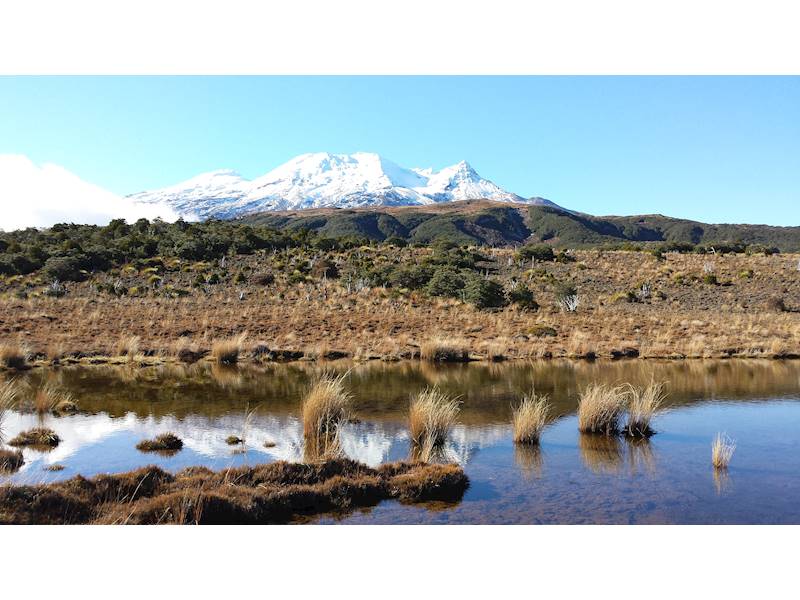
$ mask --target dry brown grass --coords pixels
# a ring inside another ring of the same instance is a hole
[[[625,410],[627,402],[627,396],[625,388],[621,386],[611,386],[604,384],[589,384],[580,395],[577,414],[579,431],[583,433],[589,433],[610,435],[619,432],[619,421]]]
[[[239,360],[239,356],[243,349],[244,342],[246,338],[246,332],[239,335],[220,340],[216,340],[212,343],[211,350],[211,355],[218,363],[230,365],[236,364]]]
[[[451,398],[434,386],[426,389],[415,396],[411,401],[409,413],[409,429],[412,444],[424,448],[433,448],[444,443],[451,427],[455,424],[457,416],[460,410],[460,403],[457,399]]]
[[[667,397],[662,383],[653,382],[642,388],[638,388],[630,384],[626,385],[628,397],[628,417],[624,430],[625,434],[634,437],[649,437],[655,433],[651,426],[652,418]]]
[[[727,469],[736,447],[735,442],[723,433],[718,433],[715,438],[712,444],[712,464],[715,469]]]
[[[77,404],[73,396],[69,393],[59,388],[55,383],[48,382],[34,390],[33,394],[32,405],[33,410],[41,415],[49,413],[73,413],[78,411]]]
[[[530,444],[534,445],[539,443],[542,430],[546,424],[550,408],[547,396],[537,396],[533,390],[529,395],[525,396],[513,412],[512,420],[513,428],[513,441],[517,444]]]
[[[136,360],[140,353],[141,338],[135,334],[121,337],[116,346],[115,351],[115,356],[125,356],[130,363]]]
[[[662,262],[645,253],[576,251],[577,264],[541,263],[537,273],[520,273],[516,266],[506,266],[514,250],[496,250],[499,280],[508,281],[512,276],[529,284],[542,308],[537,312],[519,311],[514,306],[495,312],[481,311],[459,301],[441,301],[416,292],[398,295],[396,290],[373,288],[349,294],[340,280],[289,285],[278,272],[274,286],[250,290],[241,302],[236,289],[224,282],[206,293],[177,298],[98,296],[90,281],[74,284],[65,298],[33,297],[21,304],[0,281],[0,331],[24,331],[24,343],[37,354],[58,345],[66,358],[80,353],[112,354],[121,336],[140,336],[143,347],[167,355],[178,337],[186,336],[199,353],[185,353],[193,361],[210,348],[211,340],[227,338],[233,332],[247,331],[256,339],[270,340],[272,349],[301,351],[319,344],[355,355],[360,347],[363,355],[407,357],[417,354],[425,337],[436,337],[459,346],[457,354],[485,355],[487,341],[502,340],[506,358],[585,356],[591,352],[604,359],[629,348],[644,358],[717,357],[775,357],[800,356],[800,326],[795,299],[800,297],[800,278],[796,277],[798,255],[715,257],[669,254]],[[577,313],[561,313],[554,305],[553,281],[573,281],[580,289],[581,307]],[[609,296],[628,289],[639,279],[652,283],[654,296],[646,302],[606,303]],[[249,268],[256,272],[268,268],[269,254],[231,258],[231,269]],[[714,260],[717,277],[731,285],[709,286],[691,276],[702,276],[704,262]],[[778,293],[784,296],[789,312],[765,312],[764,301]],[[430,250],[407,248],[403,260],[415,261]],[[165,281],[187,275],[179,273],[165,273]],[[752,278],[739,278],[740,271],[753,271]],[[541,326],[552,328],[543,336]]]
[[[435,362],[467,362],[469,359],[469,347],[462,342],[450,339],[435,338],[424,342],[420,345],[420,359]]]
[[[312,386],[304,398],[302,405],[303,430],[306,443],[312,443],[319,442],[326,446],[337,438],[338,430],[341,423],[347,420],[350,414],[352,397],[345,387],[344,380],[348,373],[337,376],[327,373],[321,376]]]

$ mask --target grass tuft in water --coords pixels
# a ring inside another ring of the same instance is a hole
[[[352,400],[351,394],[345,389],[344,380],[347,374],[336,376],[332,374],[323,374],[310,388],[303,401],[302,412],[304,436],[307,440],[319,437],[328,438],[334,438],[340,424],[348,419]]]
[[[170,451],[175,452],[183,448],[183,442],[179,437],[172,433],[164,433],[151,440],[144,440],[138,443],[136,447],[139,450],[143,452],[161,452]]]
[[[624,387],[593,383],[588,385],[580,395],[578,407],[578,427],[580,432],[609,435],[619,433],[619,421],[626,408],[627,402],[627,395]]]
[[[25,447],[27,446],[45,448],[55,448],[61,441],[58,435],[51,429],[43,427],[37,427],[20,433],[16,437],[9,441],[9,445],[19,447]]]
[[[715,438],[712,444],[712,464],[715,469],[727,469],[736,447],[735,442],[726,435],[722,433],[718,433]]]
[[[664,390],[664,384],[653,382],[643,388],[638,388],[628,384],[626,385],[628,397],[628,419],[622,433],[631,437],[651,437],[655,432],[650,425],[653,417],[666,398]]]
[[[424,448],[428,447],[432,448],[442,445],[445,441],[450,429],[454,424],[460,409],[460,402],[456,399],[451,398],[434,386],[421,392],[411,401],[409,416],[409,427],[412,444]]]
[[[533,390],[530,394],[524,397],[518,407],[514,409],[512,420],[513,428],[513,441],[517,444],[528,444],[535,445],[539,443],[541,433],[546,423],[550,408],[547,396],[537,396]]]

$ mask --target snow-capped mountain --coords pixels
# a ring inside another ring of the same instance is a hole
[[[201,218],[230,218],[254,212],[327,207],[355,207],[377,205],[416,205],[472,199],[486,199],[534,204],[553,204],[540,198],[526,199],[504,190],[490,181],[483,178],[465,161],[438,171],[430,169],[405,169],[375,153],[334,154],[313,153],[300,155],[257,179],[247,180],[234,171],[222,170],[203,174],[171,187],[135,194],[127,197],[138,203],[167,204],[180,214],[195,215]]]

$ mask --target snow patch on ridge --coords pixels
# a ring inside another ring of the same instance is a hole
[[[252,180],[243,179],[237,172],[226,170],[207,173],[170,187],[128,196],[134,202],[144,204],[167,204],[180,213],[193,213],[202,218],[230,218],[254,212],[329,207],[347,208],[382,205],[421,205],[461,200],[482,199],[540,204],[540,199],[528,200],[504,190],[492,182],[483,178],[465,161],[438,171],[431,169],[407,169],[377,154],[360,152],[352,154],[313,153],[300,155],[262,176]]]

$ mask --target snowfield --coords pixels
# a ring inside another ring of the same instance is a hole
[[[137,203],[167,205],[180,214],[195,215],[200,218],[231,218],[254,212],[329,207],[348,208],[381,205],[420,205],[481,198],[502,201],[541,204],[550,202],[538,198],[529,200],[504,190],[492,182],[483,178],[465,161],[440,170],[404,168],[374,153],[337,154],[312,153],[300,155],[266,174],[253,180],[247,180],[234,171],[223,170],[206,173],[170,187],[131,195],[127,198]]]

